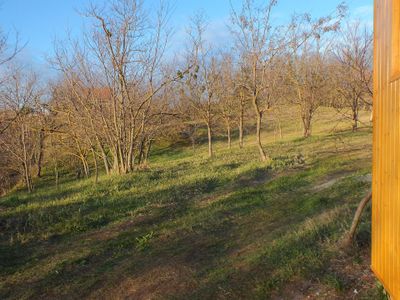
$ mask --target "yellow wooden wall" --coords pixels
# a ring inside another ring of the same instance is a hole
[[[374,129],[373,140],[374,144],[373,151],[373,193],[372,216],[372,268],[387,290],[391,294],[393,299],[400,300],[400,188],[399,184],[400,166],[400,81],[397,67],[399,63],[396,59],[400,53],[396,53],[396,44],[399,40],[400,30],[398,23],[400,19],[400,0],[375,0],[375,29],[374,62]]]

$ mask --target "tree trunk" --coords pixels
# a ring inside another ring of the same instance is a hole
[[[256,141],[260,156],[260,157],[262,161],[266,161],[268,158],[262,146],[261,137],[262,116],[262,113],[259,108],[257,102],[257,101],[254,97],[253,101],[253,105],[256,115]]]
[[[124,155],[124,152],[121,145],[124,143],[119,143],[118,147],[118,151],[119,155],[118,155],[120,159],[120,168],[119,173],[122,174],[127,174],[127,167]]]
[[[135,162],[135,142],[134,131],[132,128],[130,135],[131,135],[130,140],[130,142],[128,156],[127,161],[128,159],[128,168],[129,172],[132,172],[134,170]]]
[[[267,156],[262,146],[261,137],[261,130],[262,118],[262,114],[260,111],[257,115],[257,121],[256,136],[256,140],[260,155],[260,157],[262,161],[266,161],[267,160]]]
[[[90,173],[88,164],[86,158],[85,159],[84,155],[81,155],[80,157],[84,173],[85,177],[88,177]]]
[[[37,177],[40,178],[41,176],[42,165],[43,157],[44,138],[44,131],[42,128],[39,132],[39,146],[37,164]]]
[[[103,160],[103,162],[107,176],[108,175],[110,174],[110,168],[108,160],[107,155],[102,144],[103,143],[98,142],[99,147],[101,152],[101,156]]]
[[[149,156],[150,156],[151,149],[152,143],[153,140],[151,139],[149,139],[147,145],[144,158],[144,163],[147,164]]]
[[[360,203],[355,214],[351,227],[350,231],[348,233],[344,243],[345,246],[350,246],[354,239],[356,231],[361,219],[362,214],[364,210],[367,205],[372,199],[372,193],[369,193]]]
[[[29,172],[29,168],[27,164],[27,163],[22,164],[24,165],[24,173],[26,174],[24,174],[26,186],[29,193],[32,192],[32,188],[30,175]]]
[[[209,158],[212,158],[213,156],[212,138],[212,132],[210,123],[207,123],[208,140],[208,150]]]
[[[95,150],[92,147],[92,152],[93,158],[95,169],[95,184],[99,183],[98,182],[98,164]]]
[[[354,132],[358,130],[358,105],[356,102],[355,105],[353,107],[353,124],[352,131]]]
[[[25,135],[26,133],[25,126],[26,125],[22,124],[21,129],[21,141],[23,153],[23,162],[24,176],[26,185],[28,192],[32,192],[31,178],[29,164],[28,159],[28,155],[26,147]]]
[[[231,149],[231,129],[229,121],[227,124],[227,137],[228,145],[228,149]]]
[[[244,134],[243,135],[244,127],[244,110],[243,105],[241,108],[239,120],[239,147],[242,149],[244,145],[244,140],[243,142]]]
[[[113,160],[113,165],[112,170],[113,168],[113,173],[120,174],[120,171],[119,160],[117,146],[114,146],[114,148],[112,152]]]
[[[302,116],[303,126],[303,137],[306,138],[310,137],[312,133],[311,128],[311,116],[307,114],[305,114]]]
[[[143,163],[144,155],[145,140],[146,139],[142,138],[139,148],[138,160],[138,164],[141,165]]]
[[[102,151],[103,165],[104,163],[105,170],[107,175],[111,174],[110,173],[110,168],[109,163],[107,157],[107,156],[104,151]]]

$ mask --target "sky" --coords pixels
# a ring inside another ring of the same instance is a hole
[[[61,39],[65,38],[68,32],[78,36],[84,25],[83,17],[78,13],[83,10],[91,3],[104,3],[103,0],[0,0],[0,28],[11,37],[18,31],[21,41],[27,44],[21,56],[37,64],[45,64],[47,56],[52,54],[54,38]],[[185,30],[192,16],[197,12],[202,11],[208,19],[208,31],[205,36],[212,42],[223,43],[229,34],[226,26],[229,20],[231,6],[229,0],[171,0],[173,9],[171,21],[171,26],[175,29],[174,42],[177,43],[185,37]],[[294,12],[300,13],[309,12],[315,17],[326,15],[332,12],[342,0],[279,0],[278,5],[274,11],[274,17],[279,21],[289,17]],[[345,3],[348,5],[351,18],[357,19],[372,27],[373,7],[373,0],[349,0]],[[144,0],[145,5],[149,11],[153,11],[156,0]],[[241,0],[232,0],[232,5],[240,6]]]

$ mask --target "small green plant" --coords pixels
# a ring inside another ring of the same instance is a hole
[[[380,298],[378,299],[385,300],[390,300],[390,296],[383,285],[380,281],[376,281],[376,287],[378,291],[378,294]]]
[[[271,166],[269,166],[273,169],[290,168],[294,168],[299,167],[305,165],[305,158],[303,154],[299,153],[300,154],[292,155],[281,155],[272,159]]]
[[[336,290],[340,292],[345,290],[345,286],[343,281],[338,275],[334,274],[330,274],[326,276],[324,282]]]
[[[152,230],[151,232],[143,236],[136,238],[136,248],[141,251],[142,251],[146,250],[149,246],[150,242],[154,236],[154,232]]]

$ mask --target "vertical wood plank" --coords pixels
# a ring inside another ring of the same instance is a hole
[[[400,299],[400,188],[399,184],[400,174],[400,51],[400,0],[375,0],[374,27],[374,97],[373,168],[372,241],[372,268],[394,299]]]

